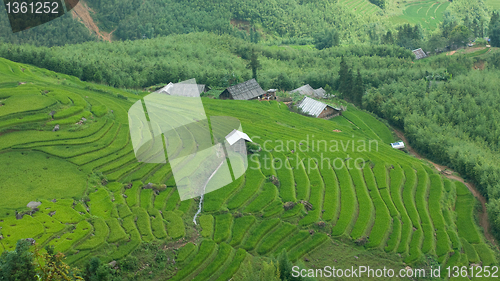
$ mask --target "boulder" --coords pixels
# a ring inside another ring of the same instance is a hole
[[[59,130],[60,128],[60,126],[59,125],[55,125],[55,126],[52,131],[54,132]]]
[[[34,201],[32,201],[28,203],[27,206],[29,208],[34,209],[39,207],[42,203],[40,202]]]

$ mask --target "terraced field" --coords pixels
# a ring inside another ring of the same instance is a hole
[[[397,16],[391,17],[390,20],[396,23],[402,24],[406,23],[415,24],[420,24],[424,28],[429,30],[433,30],[437,28],[443,19],[443,14],[446,9],[450,3],[449,1],[439,1],[426,0],[422,1],[415,1],[407,3],[402,9],[404,14]]]
[[[365,15],[372,15],[376,13],[382,9],[370,2],[371,1],[365,0],[340,0],[339,3],[343,4],[350,10],[356,13],[362,14]]]
[[[162,240],[176,246],[179,268],[172,280],[227,280],[236,273],[244,260],[252,256],[273,256],[285,249],[294,262],[310,252],[333,241],[347,241],[347,247],[388,253],[398,260],[399,265],[416,263],[428,255],[434,256],[441,265],[498,264],[494,253],[484,239],[473,218],[475,199],[463,184],[444,179],[424,163],[390,147],[387,143],[393,140],[390,131],[369,114],[351,108],[346,115],[329,120],[318,120],[291,113],[285,105],[275,102],[203,100],[207,116],[234,116],[240,120],[244,131],[265,150],[249,156],[249,166],[246,175],[230,184],[205,196],[202,215],[194,226],[192,220],[199,199],[181,201],[168,164],[143,164],[136,160],[129,137],[127,110],[140,96],[107,87],[83,83],[72,77],[0,59],[0,122],[0,158],[6,170],[0,174],[0,182],[8,182],[13,185],[0,185],[5,204],[0,204],[0,245],[6,250],[13,250],[18,239],[35,238],[40,245],[50,244],[68,255],[68,262],[81,263],[93,254],[107,262],[125,257],[143,242]],[[24,175],[28,173],[22,165],[9,165],[14,158],[27,164],[36,160],[38,172],[52,180],[47,188],[55,193],[35,193],[44,184]],[[42,204],[37,212],[17,220],[14,214],[29,211],[25,206],[32,200],[40,200]],[[16,112],[25,99],[16,98],[23,95],[34,101],[49,100],[27,110]],[[58,132],[51,131],[55,123],[61,126]],[[74,124],[83,117],[87,119],[81,124]],[[54,120],[47,114],[55,110]],[[71,181],[83,177],[77,185]]]

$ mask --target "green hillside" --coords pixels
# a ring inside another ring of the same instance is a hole
[[[329,120],[314,119],[290,112],[286,105],[273,101],[225,101],[203,98],[207,116],[232,116],[240,119],[244,131],[266,150],[250,156],[247,174],[233,183],[205,196],[202,215],[197,226],[191,222],[197,206],[197,200],[180,201],[168,164],[146,164],[137,162],[130,141],[127,112],[129,107],[142,97],[122,90],[82,82],[74,77],[0,59],[0,157],[2,170],[0,182],[12,182],[14,185],[3,185],[0,212],[0,244],[5,251],[14,249],[16,241],[23,238],[35,238],[40,245],[53,245],[57,251],[66,252],[70,263],[80,264],[96,255],[106,262],[123,259],[143,242],[162,241],[175,245],[180,241],[192,241],[197,246],[185,246],[177,252],[178,270],[162,275],[175,274],[172,280],[189,280],[196,275],[199,280],[227,280],[237,272],[244,260],[252,256],[262,258],[274,255],[285,249],[292,261],[298,261],[306,255],[317,263],[330,262],[320,251],[355,253],[368,265],[381,266],[389,262],[393,268],[404,268],[403,262],[417,266],[427,255],[443,266],[464,265],[481,261],[485,265],[497,265],[497,261],[474,220],[475,199],[463,184],[450,181],[435,172],[427,164],[389,146],[393,138],[391,132],[374,117],[349,105],[345,115]],[[38,212],[16,221],[15,214],[30,211],[24,206],[34,199],[42,202]],[[36,193],[32,191],[40,176],[51,179],[46,187],[54,193]],[[158,192],[141,187],[150,182],[158,186]],[[296,205],[286,211],[283,206],[287,201]],[[351,255],[346,254],[345,265],[349,265]],[[306,209],[304,200],[312,204],[312,209]],[[60,131],[51,131],[56,124],[60,125]],[[272,182],[270,176],[277,176],[278,182]],[[47,114],[55,110],[54,120]],[[75,125],[83,116],[87,121]],[[354,163],[364,167],[355,168]]]

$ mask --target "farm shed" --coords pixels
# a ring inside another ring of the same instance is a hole
[[[412,51],[415,55],[417,60],[420,59],[427,57],[426,53],[420,48]]]
[[[197,90],[199,91],[193,91],[194,87],[189,85],[193,85],[194,84],[184,83],[179,83],[175,84],[171,82],[170,83],[156,91],[154,92],[157,93],[163,93],[169,95],[187,96],[192,97],[198,97],[200,93],[206,92],[211,89],[204,84],[196,84]]]
[[[325,98],[326,96],[326,91],[322,88],[314,89],[308,84],[305,85],[300,87],[294,90],[290,91],[290,93],[298,93],[302,95],[314,97],[319,98]]]
[[[219,97],[221,99],[247,100],[251,100],[259,98],[267,94],[260,86],[254,78],[245,82],[229,87],[222,92]]]
[[[392,148],[397,149],[403,149],[405,147],[404,142],[400,141],[400,142],[391,143]]]
[[[341,109],[333,107],[324,103],[315,100],[308,97],[304,97],[300,102],[298,106],[303,112],[311,115],[317,118],[329,119],[337,116],[341,114]]]

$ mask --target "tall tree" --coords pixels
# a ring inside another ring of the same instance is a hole
[[[500,13],[498,12],[493,12],[491,18],[489,26],[489,34],[490,42],[491,46],[496,47],[500,47]]]
[[[30,246],[32,245],[30,241],[22,239],[24,240],[18,240],[15,251],[7,251],[3,253],[0,257],[0,280],[11,281],[37,281],[36,272],[35,270],[33,253],[29,251]]]
[[[258,59],[258,55],[255,50],[255,49],[252,48],[250,57],[250,61],[247,65],[247,69],[251,69],[252,71],[252,77],[257,80],[257,70],[262,68],[262,67],[259,60]]]
[[[362,99],[364,92],[364,88],[362,76],[359,69],[357,70],[357,74],[353,87],[353,95],[352,93],[353,98],[353,102],[359,106],[363,105],[362,104]]]

